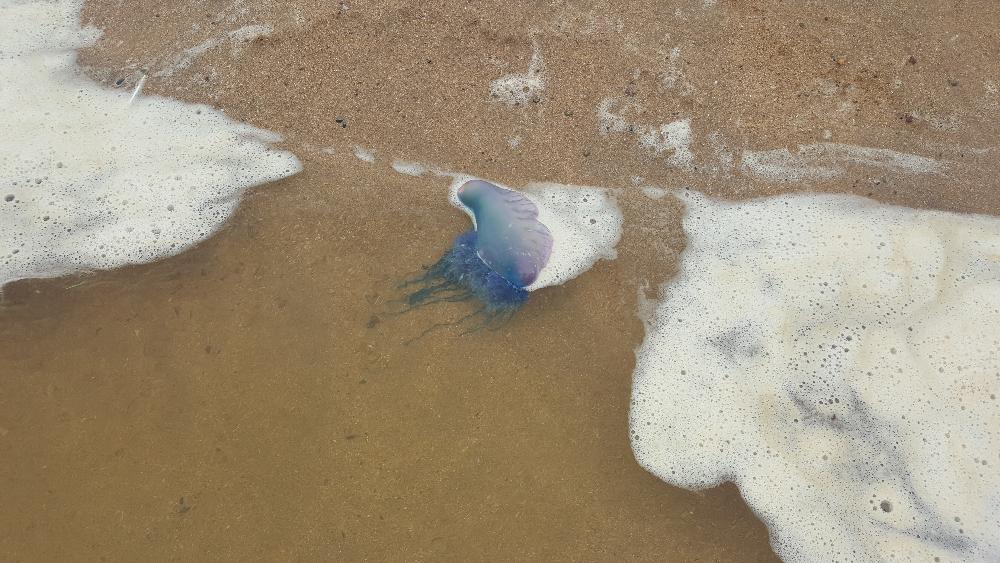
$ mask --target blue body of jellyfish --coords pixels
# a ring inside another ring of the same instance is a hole
[[[471,180],[460,187],[457,194],[459,202],[468,210],[475,223],[475,229],[459,234],[446,254],[423,274],[400,285],[409,291],[404,300],[408,310],[439,302],[476,301],[481,306],[456,323],[461,323],[474,317],[481,317],[481,322],[469,331],[496,325],[510,318],[528,299],[530,286],[548,261],[552,246],[552,238],[548,229],[537,220],[538,210],[530,200],[521,194],[481,180]],[[447,323],[432,326],[427,332]]]

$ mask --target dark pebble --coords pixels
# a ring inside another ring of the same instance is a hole
[[[918,61],[917,61],[916,57],[911,55],[908,60],[908,64],[913,65],[917,64]]]

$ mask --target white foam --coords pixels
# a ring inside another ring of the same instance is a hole
[[[681,168],[687,168],[692,165],[694,158],[690,148],[692,139],[691,120],[686,118],[654,127],[649,127],[638,130],[640,143],[657,153],[672,152],[667,161]]]
[[[666,89],[672,89],[676,87],[678,82],[683,76],[682,71],[679,64],[681,51],[681,47],[674,47],[667,56],[666,65],[667,68],[663,74],[662,83]]]
[[[630,421],[633,450],[641,465],[667,482],[687,488],[705,488],[726,481],[736,481],[748,503],[769,526],[775,551],[787,561],[1000,561],[1000,291],[1000,219],[884,206],[863,198],[835,195],[794,195],[729,204],[686,191],[684,226],[688,241],[676,279],[667,285],[637,356]]]
[[[359,146],[353,146],[353,153],[357,159],[366,162],[371,163],[375,161],[375,154],[371,151],[363,147]]]
[[[742,151],[742,163],[744,170],[768,179],[775,180],[827,179],[839,176],[846,172],[846,166],[850,164],[862,165],[911,174],[929,174],[941,171],[944,167],[943,163],[926,157],[884,149],[837,143],[817,143],[806,145],[801,145],[795,154],[786,148],[760,151]]]
[[[491,97],[512,106],[525,104],[531,101],[539,101],[544,90],[546,82],[544,74],[545,66],[537,41],[533,39],[533,54],[526,73],[511,73],[491,81],[490,87]]]
[[[139,96],[129,105],[129,93],[104,89],[78,72],[74,49],[92,42],[99,34],[79,26],[80,1],[64,0],[60,2],[0,3],[0,126],[4,133],[0,138],[0,285],[21,278],[58,276],[80,270],[105,269],[154,260],[178,253],[208,236],[229,218],[246,188],[287,176],[300,170],[300,163],[290,153],[270,150],[266,144],[280,140],[278,135],[230,120],[215,109],[164,98]]]
[[[623,217],[614,199],[607,190],[601,188],[550,183],[530,183],[520,191],[535,203],[539,210],[538,220],[548,227],[553,237],[553,247],[550,259],[537,278],[527,289],[531,291],[544,287],[560,285],[590,269],[599,259],[614,260],[617,256],[615,248],[620,238],[623,224]]]
[[[657,125],[647,125],[628,121],[621,112],[617,112],[619,101],[614,98],[606,98],[597,106],[597,114],[599,130],[602,134],[617,133],[630,133],[635,135],[640,145],[659,155],[666,153],[667,163],[678,168],[689,169],[694,165],[694,155],[690,148],[693,137],[690,118],[685,118]]]
[[[191,66],[195,61],[206,53],[222,44],[223,40],[219,37],[215,37],[207,39],[203,42],[182,51],[177,55],[171,63],[166,65],[154,73],[153,76],[159,78],[170,77],[178,71],[183,70]]]
[[[242,27],[208,39],[194,46],[184,50],[176,56],[172,62],[155,72],[153,76],[159,78],[170,77],[178,71],[188,68],[199,58],[208,52],[223,45],[228,41],[231,45],[231,53],[233,57],[239,56],[246,44],[260,37],[269,36],[273,31],[273,26],[257,24]]]
[[[618,104],[617,98],[604,98],[596,109],[599,127],[601,134],[633,132],[630,127],[630,123],[621,115],[614,111]]]
[[[689,96],[695,93],[695,89],[691,82],[686,79],[683,70],[683,61],[681,57],[681,46],[676,46],[667,53],[662,50],[658,51],[665,60],[665,65],[662,75],[661,84],[668,90],[674,90],[682,96]]]
[[[270,36],[273,32],[273,26],[264,24],[257,24],[242,27],[232,31],[227,34],[229,39],[234,43],[233,49],[238,53],[240,49],[239,44],[243,44],[251,42],[259,38]]]
[[[661,199],[666,196],[668,192],[662,188],[653,186],[647,186],[641,188],[642,192],[651,199],[657,200]]]
[[[394,170],[399,173],[411,176],[418,177],[423,175],[430,171],[426,165],[420,163],[397,160],[394,160],[391,165]]]
[[[101,32],[93,27],[81,27],[77,18],[82,0],[53,2],[15,2],[5,0],[0,6],[0,57],[5,60],[46,51],[61,51],[87,46],[100,37]]]

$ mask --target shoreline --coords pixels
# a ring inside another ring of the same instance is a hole
[[[482,2],[454,17],[449,3],[336,4],[306,1],[282,7],[140,3],[125,13],[110,4],[87,2],[82,22],[101,28],[105,36],[79,56],[87,74],[110,88],[139,68],[163,68],[212,37],[226,37],[168,77],[150,78],[142,92],[222,107],[230,118],[280,133],[305,166],[299,176],[251,189],[222,231],[177,257],[114,271],[10,284],[0,314],[0,371],[8,375],[0,401],[0,440],[11,461],[0,477],[11,492],[0,551],[25,558],[139,560],[156,556],[223,559],[605,559],[775,560],[766,531],[731,485],[696,493],[670,487],[638,467],[628,444],[628,413],[635,352],[645,335],[640,313],[676,271],[685,244],[680,203],[669,197],[653,202],[641,187],[693,188],[714,197],[741,199],[799,191],[844,192],[909,207],[998,214],[994,146],[999,101],[981,78],[1000,72],[981,45],[1000,45],[989,23],[997,7],[983,1],[964,12],[887,5],[871,15],[829,8],[819,14],[770,2],[753,7],[677,2],[681,15],[641,1],[624,14],[605,1],[580,12],[556,5],[529,12]],[[447,179],[399,175],[389,164],[399,158],[507,182],[547,181],[614,188],[626,222],[615,262],[603,261],[565,285],[535,292],[526,308],[499,332],[462,338],[447,332],[408,349],[399,342],[435,322],[461,316],[462,308],[438,308],[391,320],[380,315],[397,282],[435,261],[468,220],[447,202]],[[837,176],[781,183],[746,172],[741,155],[829,143],[916,155],[945,163],[942,174],[925,174],[826,155],[803,166],[839,169]],[[546,79],[537,100],[513,107],[490,98],[491,80],[531,69],[537,43]],[[644,146],[643,134],[689,117],[693,168],[670,164],[675,149]],[[613,98],[626,128],[601,132],[598,107]],[[231,31],[267,24],[271,32],[232,39]],[[354,146],[374,154],[373,164],[355,157]]]

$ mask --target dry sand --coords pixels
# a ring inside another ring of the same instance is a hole
[[[227,228],[192,251],[157,264],[56,280],[19,282],[8,287],[0,314],[0,486],[0,554],[13,561],[303,560],[580,560],[773,561],[765,528],[745,506],[732,486],[695,494],[667,486],[638,468],[628,446],[627,419],[633,352],[643,336],[639,301],[671,276],[684,245],[679,203],[646,199],[633,181],[738,198],[796,190],[843,191],[910,206],[997,213],[1000,8],[995,2],[683,2],[346,2],[90,2],[83,19],[106,33],[81,59],[91,75],[111,87],[131,88],[141,67],[152,72],[144,92],[217,105],[234,118],[280,132],[305,166],[305,173],[253,191]],[[386,315],[397,282],[437,259],[468,220],[447,204],[444,179],[399,175],[388,165],[399,157],[515,184],[538,180],[615,187],[627,222],[618,257],[561,287],[539,290],[514,320],[498,331],[461,336],[446,330],[406,347],[400,343],[435,322],[461,317],[464,306],[432,308],[395,318]],[[942,161],[942,172],[916,175],[882,167],[847,165],[836,179],[771,182],[739,168],[739,153],[830,141],[916,154]],[[631,132],[601,134],[596,107],[612,97],[639,128],[690,117],[696,166],[682,171],[640,146]],[[514,108],[490,97],[490,80],[528,69],[535,41],[544,60],[546,87],[536,99]],[[219,36],[226,39],[169,76],[155,75],[183,58],[182,51]],[[227,38],[230,31],[265,23],[274,31],[247,42]],[[350,151],[357,144],[375,152],[375,163],[360,162]]]

